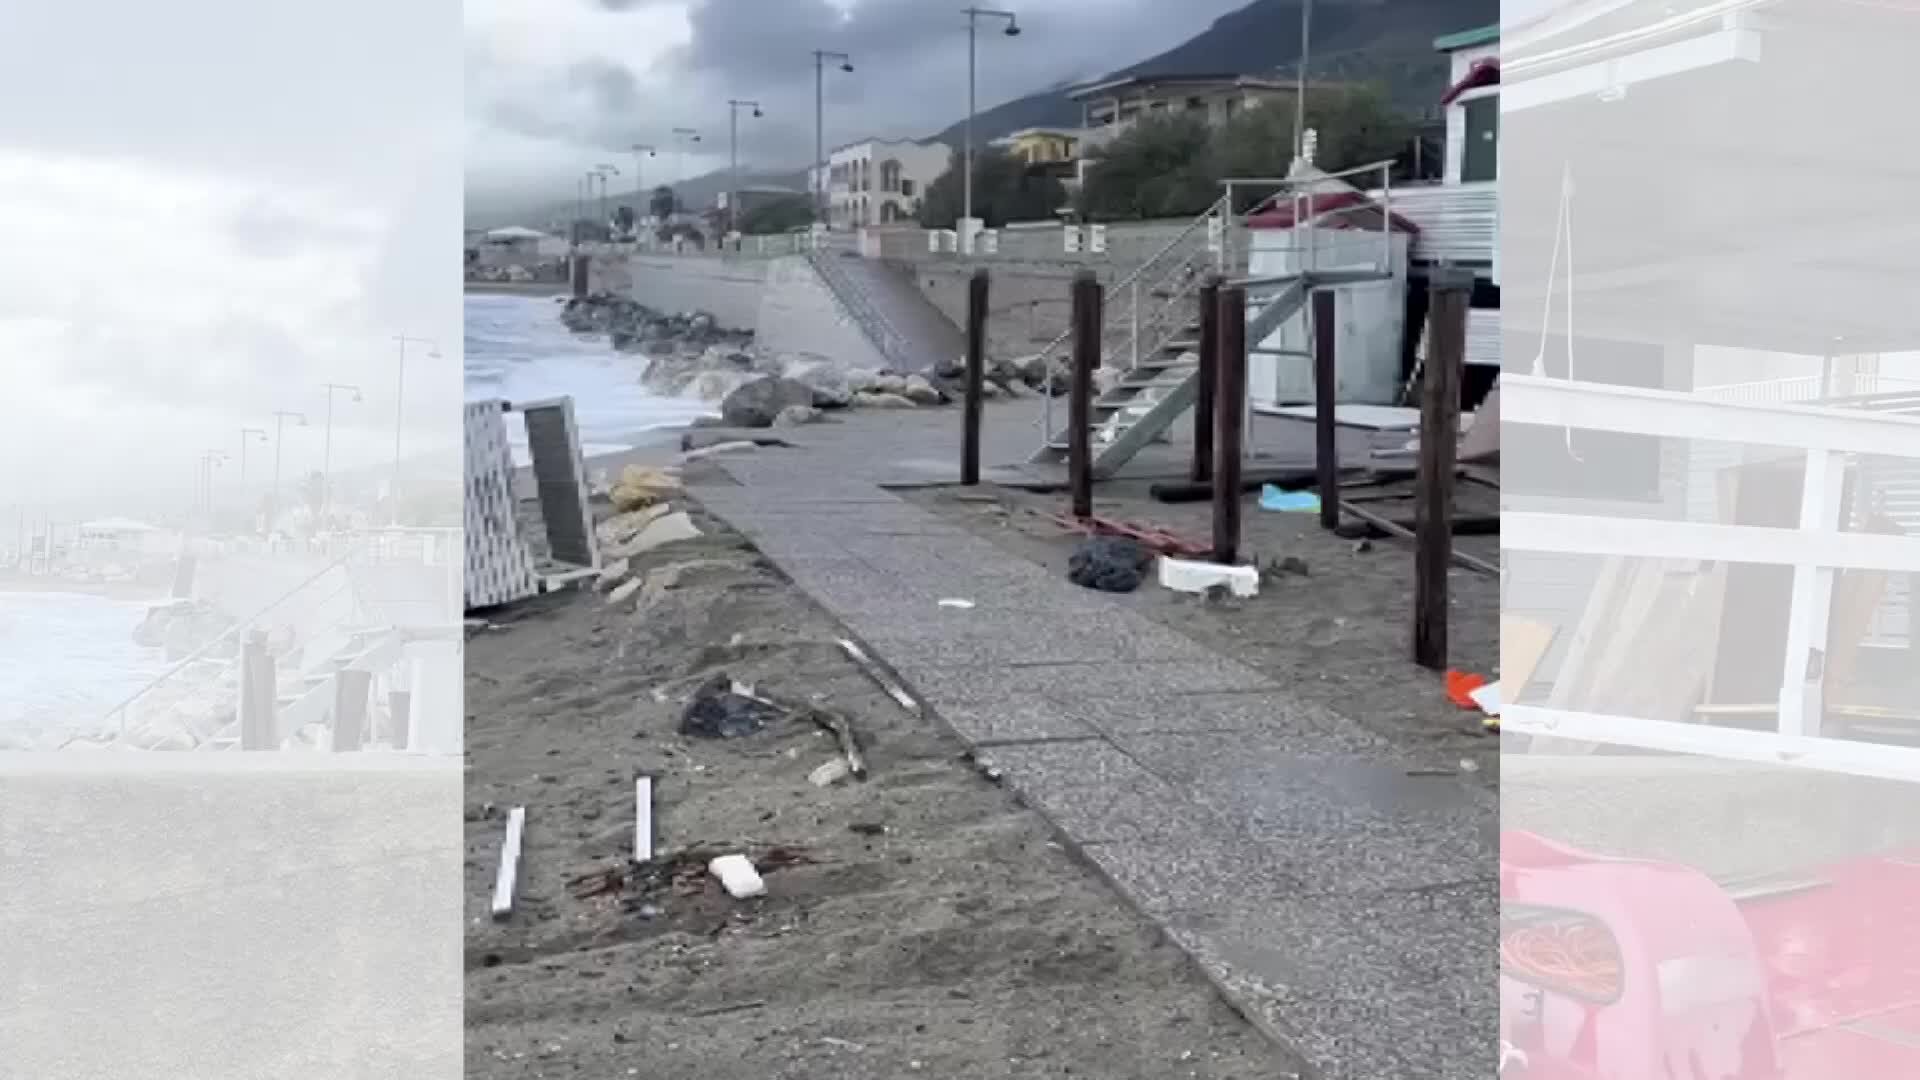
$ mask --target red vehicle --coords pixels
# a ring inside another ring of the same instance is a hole
[[[1501,841],[1501,1076],[1515,1080],[1903,1080],[1920,1076],[1920,914],[1920,856],[1857,858],[1802,875],[1726,887],[1683,865],[1591,855],[1524,832],[1508,832]]]

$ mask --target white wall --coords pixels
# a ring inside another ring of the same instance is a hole
[[[889,366],[887,361],[837,299],[805,256],[785,256],[768,261],[757,319],[757,344],[777,352],[815,354],[856,369],[879,370]]]

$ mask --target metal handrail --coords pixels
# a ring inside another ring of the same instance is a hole
[[[120,717],[121,734],[125,735],[126,713],[133,704],[189,666],[205,659],[215,647],[242,632],[251,629],[259,620],[333,571],[344,565],[354,552],[348,552],[326,565],[320,570],[250,616],[237,622],[231,627],[197,649],[115,706],[104,712],[103,720],[110,720],[116,716]]]
[[[1145,260],[1111,286],[1113,290],[1133,288],[1139,279],[1218,214],[1229,214],[1232,209],[1223,195],[1190,222]],[[1051,359],[1060,347],[1071,339],[1073,330],[1070,326],[1045,345],[1036,358],[1045,379],[1051,380]],[[1053,441],[1053,395],[1049,386],[1043,396],[1043,408],[1040,422],[1043,446]],[[1101,344],[1104,358],[1109,332],[1109,327],[1103,322]],[[1189,260],[1181,259],[1183,265]]]

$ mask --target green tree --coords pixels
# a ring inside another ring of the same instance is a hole
[[[1190,216],[1202,212],[1218,197],[1217,174],[1213,166],[1213,142],[1207,125],[1195,115],[1176,114],[1144,118],[1107,144],[1092,152],[1079,199],[1080,212],[1092,220],[1123,220]]]
[[[750,208],[741,216],[740,231],[745,234],[758,235],[783,233],[810,225],[815,219],[810,197],[797,195],[770,201]]]
[[[1030,170],[1023,161],[997,147],[976,148],[974,158],[973,212],[989,228],[999,228],[1010,222],[1055,220],[1057,210],[1069,204],[1066,190],[1057,178]],[[920,223],[927,228],[956,229],[964,205],[964,156],[956,149],[947,170],[927,187],[921,206]]]
[[[1315,166],[1329,173],[1398,157],[1413,137],[1413,124],[1393,109],[1385,92],[1377,86],[1366,85],[1316,91],[1307,97],[1306,126],[1316,134]],[[1214,159],[1221,178],[1240,177],[1285,177],[1293,162],[1295,139],[1293,110],[1280,102],[1242,112],[1220,128],[1214,139]],[[1271,196],[1272,190],[1249,191],[1248,202]],[[1378,177],[1354,177],[1358,186],[1372,186]]]
[[[655,218],[663,221],[671,217],[678,208],[678,200],[671,186],[661,185],[655,188],[651,194],[649,205],[650,214]]]

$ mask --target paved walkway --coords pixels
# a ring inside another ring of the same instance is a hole
[[[1329,1080],[1480,1078],[1494,1075],[1497,797],[1453,779],[1409,775],[1411,763],[1348,719],[1299,702],[1260,672],[1213,654],[1182,635],[995,547],[882,490],[881,483],[951,475],[959,410],[934,413],[854,415],[845,423],[801,429],[792,439],[804,447],[722,460],[735,485],[709,482],[695,491],[704,505],[736,526],[874,650],[1029,803],[1044,813],[1116,887],[1190,953],[1257,1024],[1304,1055]],[[1036,441],[1032,402],[989,406],[988,461],[1017,461]],[[947,596],[973,600],[970,610],[939,605]]]

